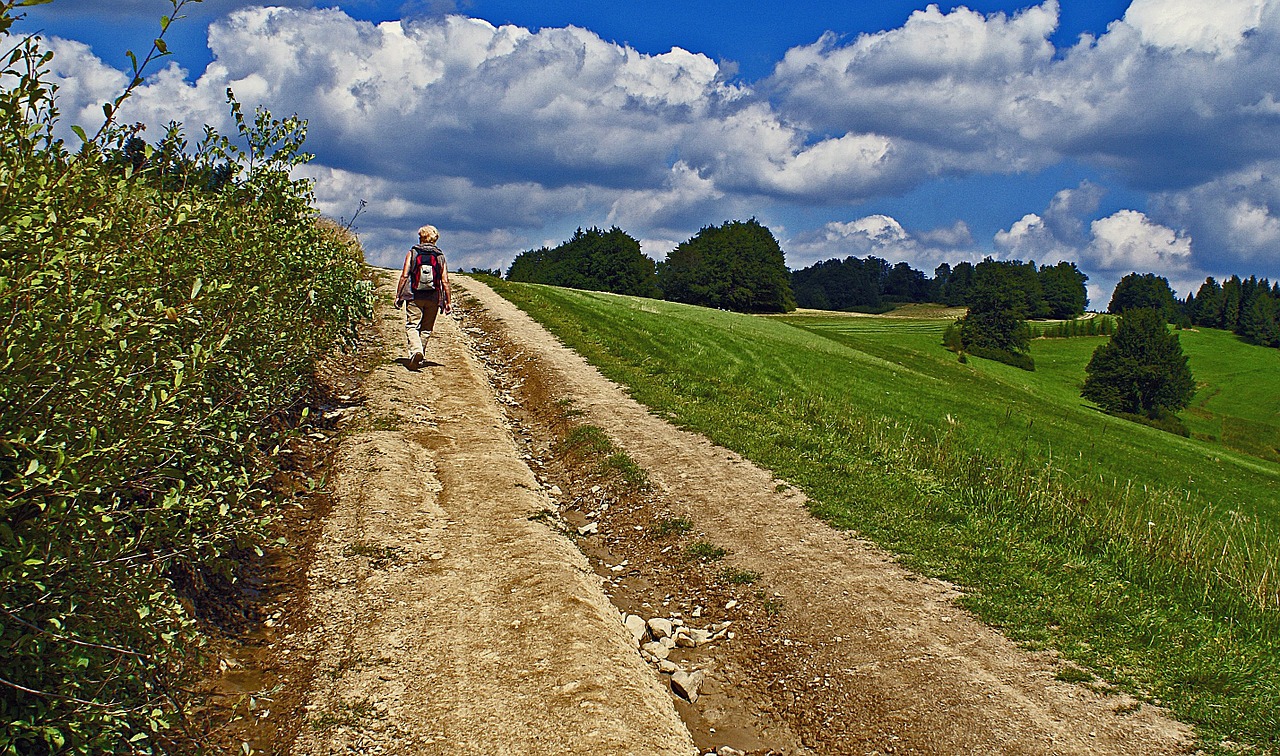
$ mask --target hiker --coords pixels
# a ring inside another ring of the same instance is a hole
[[[435,226],[425,225],[418,230],[419,243],[410,249],[406,255],[397,289],[396,308],[404,307],[406,337],[409,353],[409,368],[417,370],[425,364],[424,348],[431,335],[438,312],[450,313],[450,291],[444,254],[435,244],[440,236]]]

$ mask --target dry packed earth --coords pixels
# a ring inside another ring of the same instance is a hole
[[[632,754],[1179,753],[1188,750],[1192,734],[1161,711],[1113,691],[1058,682],[1053,656],[1027,653],[959,608],[953,586],[909,573],[886,554],[809,516],[802,494],[737,455],[657,418],[481,282],[458,277],[454,318],[442,317],[428,348],[429,365],[416,373],[404,365],[400,313],[385,304],[375,317],[388,355],[364,383],[364,405],[349,417],[337,452],[335,498],[309,574],[310,630],[292,642],[291,656],[314,659],[303,724],[291,749],[295,754]],[[392,293],[385,279],[378,290],[386,302]]]

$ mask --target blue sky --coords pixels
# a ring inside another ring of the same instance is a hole
[[[362,198],[370,204],[357,225],[372,262],[396,261],[421,222],[436,224],[453,266],[504,267],[518,251],[564,240],[576,227],[620,225],[656,259],[707,224],[755,216],[775,230],[793,268],[831,257],[873,254],[930,271],[939,263],[984,257],[1077,261],[1089,275],[1094,306],[1104,306],[1116,279],[1133,270],[1163,274],[1184,294],[1207,275],[1280,275],[1280,0],[1158,0],[931,5],[913,2],[517,2],[512,0],[288,1],[274,7],[234,0],[211,0],[188,8],[167,37],[173,51],[129,105],[124,118],[160,126],[179,119],[195,134],[204,122],[229,130],[223,92],[230,85],[244,103],[308,117],[317,203],[330,216],[350,216]],[[57,0],[29,10],[21,31],[41,31],[52,50],[65,121],[88,126],[124,81],[125,49],[144,52],[170,5],[150,0]]]

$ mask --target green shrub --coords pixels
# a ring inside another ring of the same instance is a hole
[[[973,356],[996,361],[1029,371],[1035,371],[1034,360],[1030,354],[985,347],[975,345],[966,348],[967,353]]]
[[[158,148],[141,150],[139,163],[120,159],[133,134],[109,127],[73,153],[52,136],[57,119],[49,88],[41,79],[49,58],[30,40],[12,47],[13,0],[0,1],[0,29],[9,52],[0,79],[0,339],[0,642],[0,753],[147,753],[165,749],[184,695],[175,684],[198,663],[199,642],[190,602],[210,575],[231,575],[234,555],[258,548],[270,519],[268,479],[275,450],[300,418],[317,358],[371,308],[359,245],[340,229],[317,219],[308,184],[289,179],[290,169],[304,161],[305,122],[260,112],[250,121],[231,103],[245,151],[211,130],[193,147],[173,125]]]
[[[956,320],[948,325],[943,334],[942,343],[944,347],[950,351],[960,354],[964,352],[964,347],[961,332],[960,320]]]

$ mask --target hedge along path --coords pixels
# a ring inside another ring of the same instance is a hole
[[[524,313],[475,279],[455,279],[505,331],[505,335],[553,376],[550,381],[585,414],[581,421],[600,427],[641,466],[672,501],[683,502],[695,527],[732,554],[735,567],[760,573],[770,589],[782,595],[788,635],[801,641],[792,653],[809,655],[802,665],[828,677],[820,685],[837,687],[798,704],[818,709],[805,717],[825,730],[812,740],[878,748],[888,744],[905,753],[1106,754],[1188,753],[1194,748],[1190,728],[1169,718],[1164,711],[1121,694],[1107,696],[1054,679],[1060,664],[1052,654],[1027,652],[959,607],[954,586],[908,572],[881,549],[831,528],[808,514],[805,497],[792,489],[781,492],[773,475],[701,436],[678,429],[650,413]]]
[[[482,369],[468,351],[456,321],[442,315],[427,350],[429,366],[414,374],[394,358],[403,355],[403,316],[389,305],[394,290],[384,274],[378,285],[377,327],[390,357],[365,382],[367,416],[349,421],[366,429],[342,440],[337,455],[336,499],[309,576],[313,629],[301,649],[315,657],[315,671],[304,724],[291,752],[298,756],[339,753],[466,754],[692,754],[695,749],[666,692],[640,657],[584,557],[568,539],[529,517],[552,506],[518,453]]]

